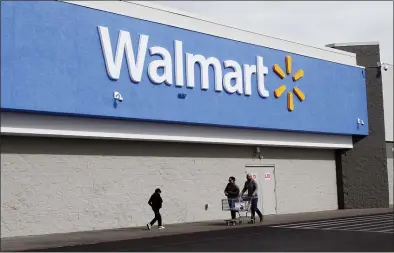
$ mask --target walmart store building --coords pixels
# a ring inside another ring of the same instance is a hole
[[[222,219],[230,214],[221,210],[223,191],[229,176],[235,176],[240,187],[247,172],[253,173],[260,185],[260,204],[265,215],[341,209],[387,207],[392,203],[392,136],[385,136],[385,132],[392,133],[392,71],[388,78],[391,100],[391,114],[384,111],[382,76],[388,73],[375,66],[380,60],[378,44],[333,45],[322,48],[311,47],[229,27],[186,15],[138,3],[117,1],[111,2],[1,1],[1,237],[7,237],[141,226],[151,219],[152,213],[146,202],[156,187],[162,188],[164,201],[163,214],[165,224]]]

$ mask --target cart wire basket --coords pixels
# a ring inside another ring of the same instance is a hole
[[[251,203],[251,199],[247,197],[241,197],[239,198],[232,198],[222,199],[222,211],[234,211],[238,214],[238,218],[234,219],[236,220],[231,219],[225,220],[227,225],[234,225],[238,222],[240,224],[246,221],[251,221],[251,217],[247,215],[250,213]]]

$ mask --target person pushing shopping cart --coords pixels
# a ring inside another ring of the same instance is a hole
[[[255,213],[257,212],[261,223],[263,220],[263,216],[257,206],[258,202],[258,196],[257,192],[258,190],[258,186],[255,180],[253,179],[251,174],[247,174],[246,177],[246,181],[244,185],[244,187],[241,193],[241,198],[247,190],[248,194],[246,195],[251,203],[251,222],[254,223],[255,219]]]

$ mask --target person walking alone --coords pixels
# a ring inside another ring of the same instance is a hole
[[[147,228],[150,230],[153,225],[154,225],[157,220],[158,223],[158,229],[164,229],[164,226],[162,226],[162,218],[160,212],[161,207],[162,209],[162,205],[163,201],[160,195],[161,193],[161,191],[158,187],[153,194],[151,196],[148,202],[148,203],[151,207],[153,211],[155,216],[151,222],[147,224]]]
[[[263,216],[259,209],[258,208],[257,203],[258,205],[258,197],[257,193],[258,189],[258,186],[255,180],[253,179],[251,174],[247,174],[246,179],[247,177],[246,183],[245,181],[244,187],[242,191],[241,196],[247,191],[248,191],[248,198],[250,199],[251,203],[251,215],[252,221],[250,222],[254,222],[255,220],[255,213],[257,212],[261,223],[263,220]]]
[[[224,192],[228,199],[228,201],[230,208],[234,208],[234,204],[239,195],[240,191],[239,187],[235,184],[235,177],[230,177],[228,181],[228,183],[224,191]],[[230,210],[231,214],[231,218],[232,220],[236,219],[236,211],[232,210]]]

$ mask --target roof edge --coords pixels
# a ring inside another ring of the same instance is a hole
[[[355,42],[341,43],[337,43],[327,44],[326,47],[333,48],[331,47],[336,47],[353,46],[363,46],[376,45],[380,45],[379,41],[373,41],[369,42]]]

